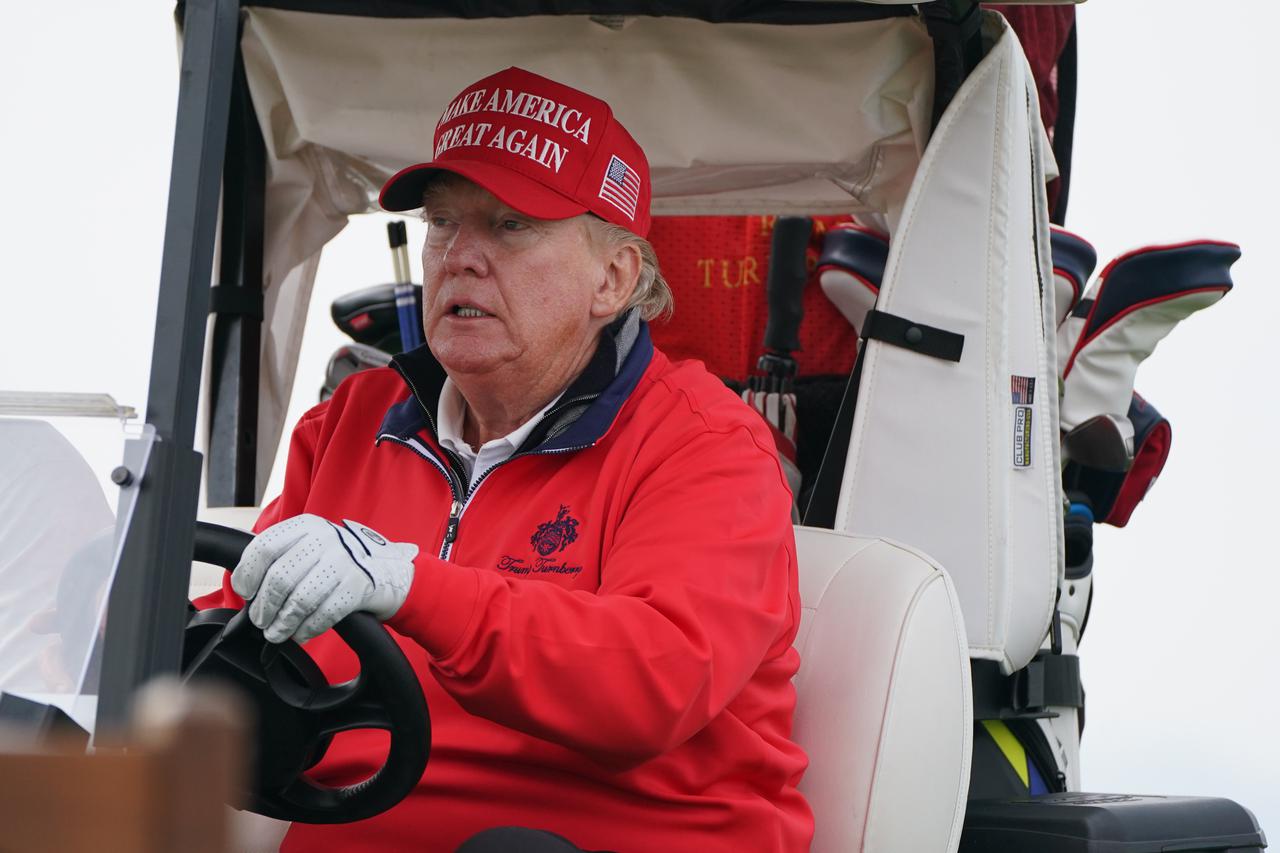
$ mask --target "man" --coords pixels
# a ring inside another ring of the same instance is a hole
[[[221,602],[253,598],[249,614],[271,642],[312,640],[306,647],[332,681],[354,676],[356,659],[327,629],[352,610],[369,611],[391,627],[419,676],[433,717],[433,753],[415,793],[380,817],[345,826],[293,826],[283,850],[450,850],[487,827],[546,829],[545,847],[509,846],[491,834],[465,850],[788,851],[807,849],[813,820],[796,786],[807,760],[790,738],[797,656],[792,646],[800,615],[789,494],[765,424],[696,362],[670,363],[650,342],[645,320],[665,312],[671,301],[647,242],[650,193],[645,155],[601,100],[514,67],[471,85],[449,105],[435,131],[434,160],[399,172],[384,188],[380,202],[390,211],[424,207],[424,347],[397,357],[390,368],[357,374],[301,420],[294,433],[283,494],[267,508]],[[340,734],[313,775],[329,784],[349,784],[369,775],[384,759],[386,739],[379,731]]]

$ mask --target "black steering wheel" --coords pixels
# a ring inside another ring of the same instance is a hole
[[[349,682],[331,686],[303,648],[292,641],[270,644],[248,618],[247,607],[241,610],[218,609],[193,612],[184,636],[183,679],[214,678],[230,682],[251,696],[257,715],[255,760],[250,810],[276,819],[314,823],[345,823],[367,818],[393,807],[415,787],[426,766],[430,748],[430,725],[425,698],[415,673],[398,645],[373,616],[359,612],[348,615],[334,629],[360,660],[360,674]],[[391,735],[387,762],[365,781],[343,787],[326,787],[302,775],[321,760],[335,733],[357,729],[384,729]],[[193,559],[231,570],[252,538],[251,533],[198,521]]]

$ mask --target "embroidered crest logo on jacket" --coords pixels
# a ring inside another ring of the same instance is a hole
[[[568,505],[561,505],[555,520],[540,524],[529,541],[540,556],[547,557],[558,551],[563,551],[566,547],[577,539],[578,520],[570,516]]]

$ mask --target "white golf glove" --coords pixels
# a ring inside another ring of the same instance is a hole
[[[407,596],[414,574],[413,560],[419,549],[415,544],[390,542],[363,524],[348,520],[335,524],[319,516],[304,514],[275,524],[258,535],[245,550],[231,577],[233,590],[247,600],[252,598],[248,618],[263,630],[267,640],[277,644],[291,637],[301,644],[327,630],[350,613],[361,609],[384,621],[396,613]]]

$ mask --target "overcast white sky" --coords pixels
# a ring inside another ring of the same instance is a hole
[[[1081,653],[1089,704],[1083,763],[1086,790],[1229,796],[1252,808],[1272,834],[1280,833],[1280,747],[1271,722],[1280,693],[1275,622],[1280,576],[1270,537],[1276,525],[1280,421],[1271,341],[1280,311],[1276,157],[1278,131],[1274,35],[1280,20],[1272,5],[1241,0],[1093,0],[1079,9],[1081,84],[1069,228],[1094,242],[1102,262],[1128,248],[1195,237],[1222,238],[1243,244],[1232,294],[1175,330],[1138,374],[1138,387],[1174,424],[1173,452],[1163,476],[1126,530],[1101,530],[1096,545],[1096,602]],[[105,391],[142,410],[145,403],[166,199],[177,76],[170,2],[82,3],[9,5],[0,35],[0,157],[6,168],[0,216],[0,389]],[[313,302],[317,334],[305,341],[293,415],[314,399],[326,359],[341,339],[325,318],[334,295],[391,277],[381,217],[358,220],[326,250]],[[107,449],[94,463],[109,470],[120,435],[114,423],[70,428]]]
[[[1240,243],[1244,254],[1233,270],[1236,287],[1222,302],[1175,329],[1138,373],[1137,388],[1173,422],[1173,450],[1163,475],[1125,529],[1102,528],[1095,546],[1095,607],[1080,654],[1089,698],[1083,757],[1085,788],[1230,796],[1253,808],[1272,836],[1280,832],[1280,747],[1271,724],[1280,692],[1275,623],[1280,574],[1270,535],[1276,526],[1280,417],[1270,340],[1280,303],[1276,280],[1280,257],[1275,231],[1277,107],[1274,43],[1267,36],[1280,21],[1273,4],[1094,0],[1080,8],[1080,103],[1076,133],[1075,176],[1067,225],[1094,242],[1102,262],[1133,246],[1210,236]]]

